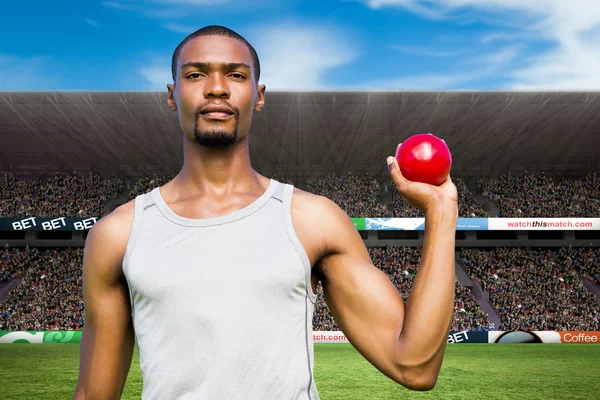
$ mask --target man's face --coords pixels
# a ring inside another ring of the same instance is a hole
[[[177,64],[176,85],[169,85],[169,104],[172,110],[178,110],[181,127],[188,138],[206,147],[229,147],[246,135],[251,124],[253,110],[260,112],[264,103],[264,84],[257,88],[252,69],[252,59],[249,50],[245,44],[232,38],[219,36],[201,36],[190,41],[182,48]]]

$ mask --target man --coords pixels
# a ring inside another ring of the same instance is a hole
[[[184,167],[173,180],[116,209],[90,229],[84,253],[84,291],[86,318],[81,347],[81,365],[75,399],[111,399],[120,397],[130,366],[135,340],[138,345],[144,385],[143,399],[319,399],[313,376],[314,364],[312,324],[317,281],[321,280],[328,306],[342,331],[363,356],[389,378],[414,391],[434,388],[441,364],[453,311],[455,230],[458,212],[456,188],[449,179],[440,187],[406,181],[393,158],[389,171],[402,195],[426,215],[426,234],[421,266],[406,306],[388,277],[372,264],[368,251],[348,216],[332,201],[261,176],[251,167],[247,135],[254,112],[260,112],[265,102],[265,85],[259,85],[260,65],[255,51],[245,39],[225,27],[209,26],[189,35],[173,54],[173,84],[168,84],[170,110],[178,113],[184,136]]]

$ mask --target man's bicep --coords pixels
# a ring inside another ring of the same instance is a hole
[[[401,296],[386,274],[373,265],[368,251],[354,225],[345,213],[336,206],[330,206],[327,219],[328,225],[327,247],[328,252],[318,265],[326,301],[331,313],[349,341],[363,356],[383,373],[396,381],[403,380],[394,356],[404,319],[404,304]]]
[[[82,337],[80,361],[80,372],[76,398],[83,393],[114,396],[119,397],[130,366],[133,351],[134,339],[128,288],[121,272],[121,266],[126,240],[121,228],[115,227],[115,221],[101,221],[91,229],[86,242],[83,266],[83,284],[85,315],[85,323]]]

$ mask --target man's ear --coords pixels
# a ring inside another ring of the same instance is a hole
[[[263,84],[264,85],[260,85],[257,87],[258,91],[257,101],[254,110],[259,113],[262,109],[265,103],[265,96],[266,86]]]
[[[175,111],[177,110],[177,106],[175,102],[174,95],[175,88],[175,84],[167,84],[168,94],[168,104],[171,111]]]

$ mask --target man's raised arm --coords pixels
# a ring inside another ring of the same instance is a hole
[[[122,263],[133,218],[133,202],[120,207],[99,221],[90,231],[85,244],[83,267],[83,279],[85,314],[85,321],[81,344],[79,378],[73,400],[120,399],[130,367],[134,344],[134,338],[128,289],[122,271]]]
[[[425,240],[421,264],[406,304],[387,276],[372,264],[370,256],[361,238],[348,216],[332,202],[320,200],[319,220],[326,231],[327,254],[318,264],[315,272],[322,282],[326,301],[334,318],[350,342],[364,357],[389,378],[410,389],[417,390],[430,390],[435,386],[444,355],[448,333],[453,315],[455,279],[454,255],[455,247],[455,234],[458,212],[456,188],[450,178],[439,187],[408,181],[402,177],[395,159],[389,170],[400,192],[411,204],[425,212]]]

